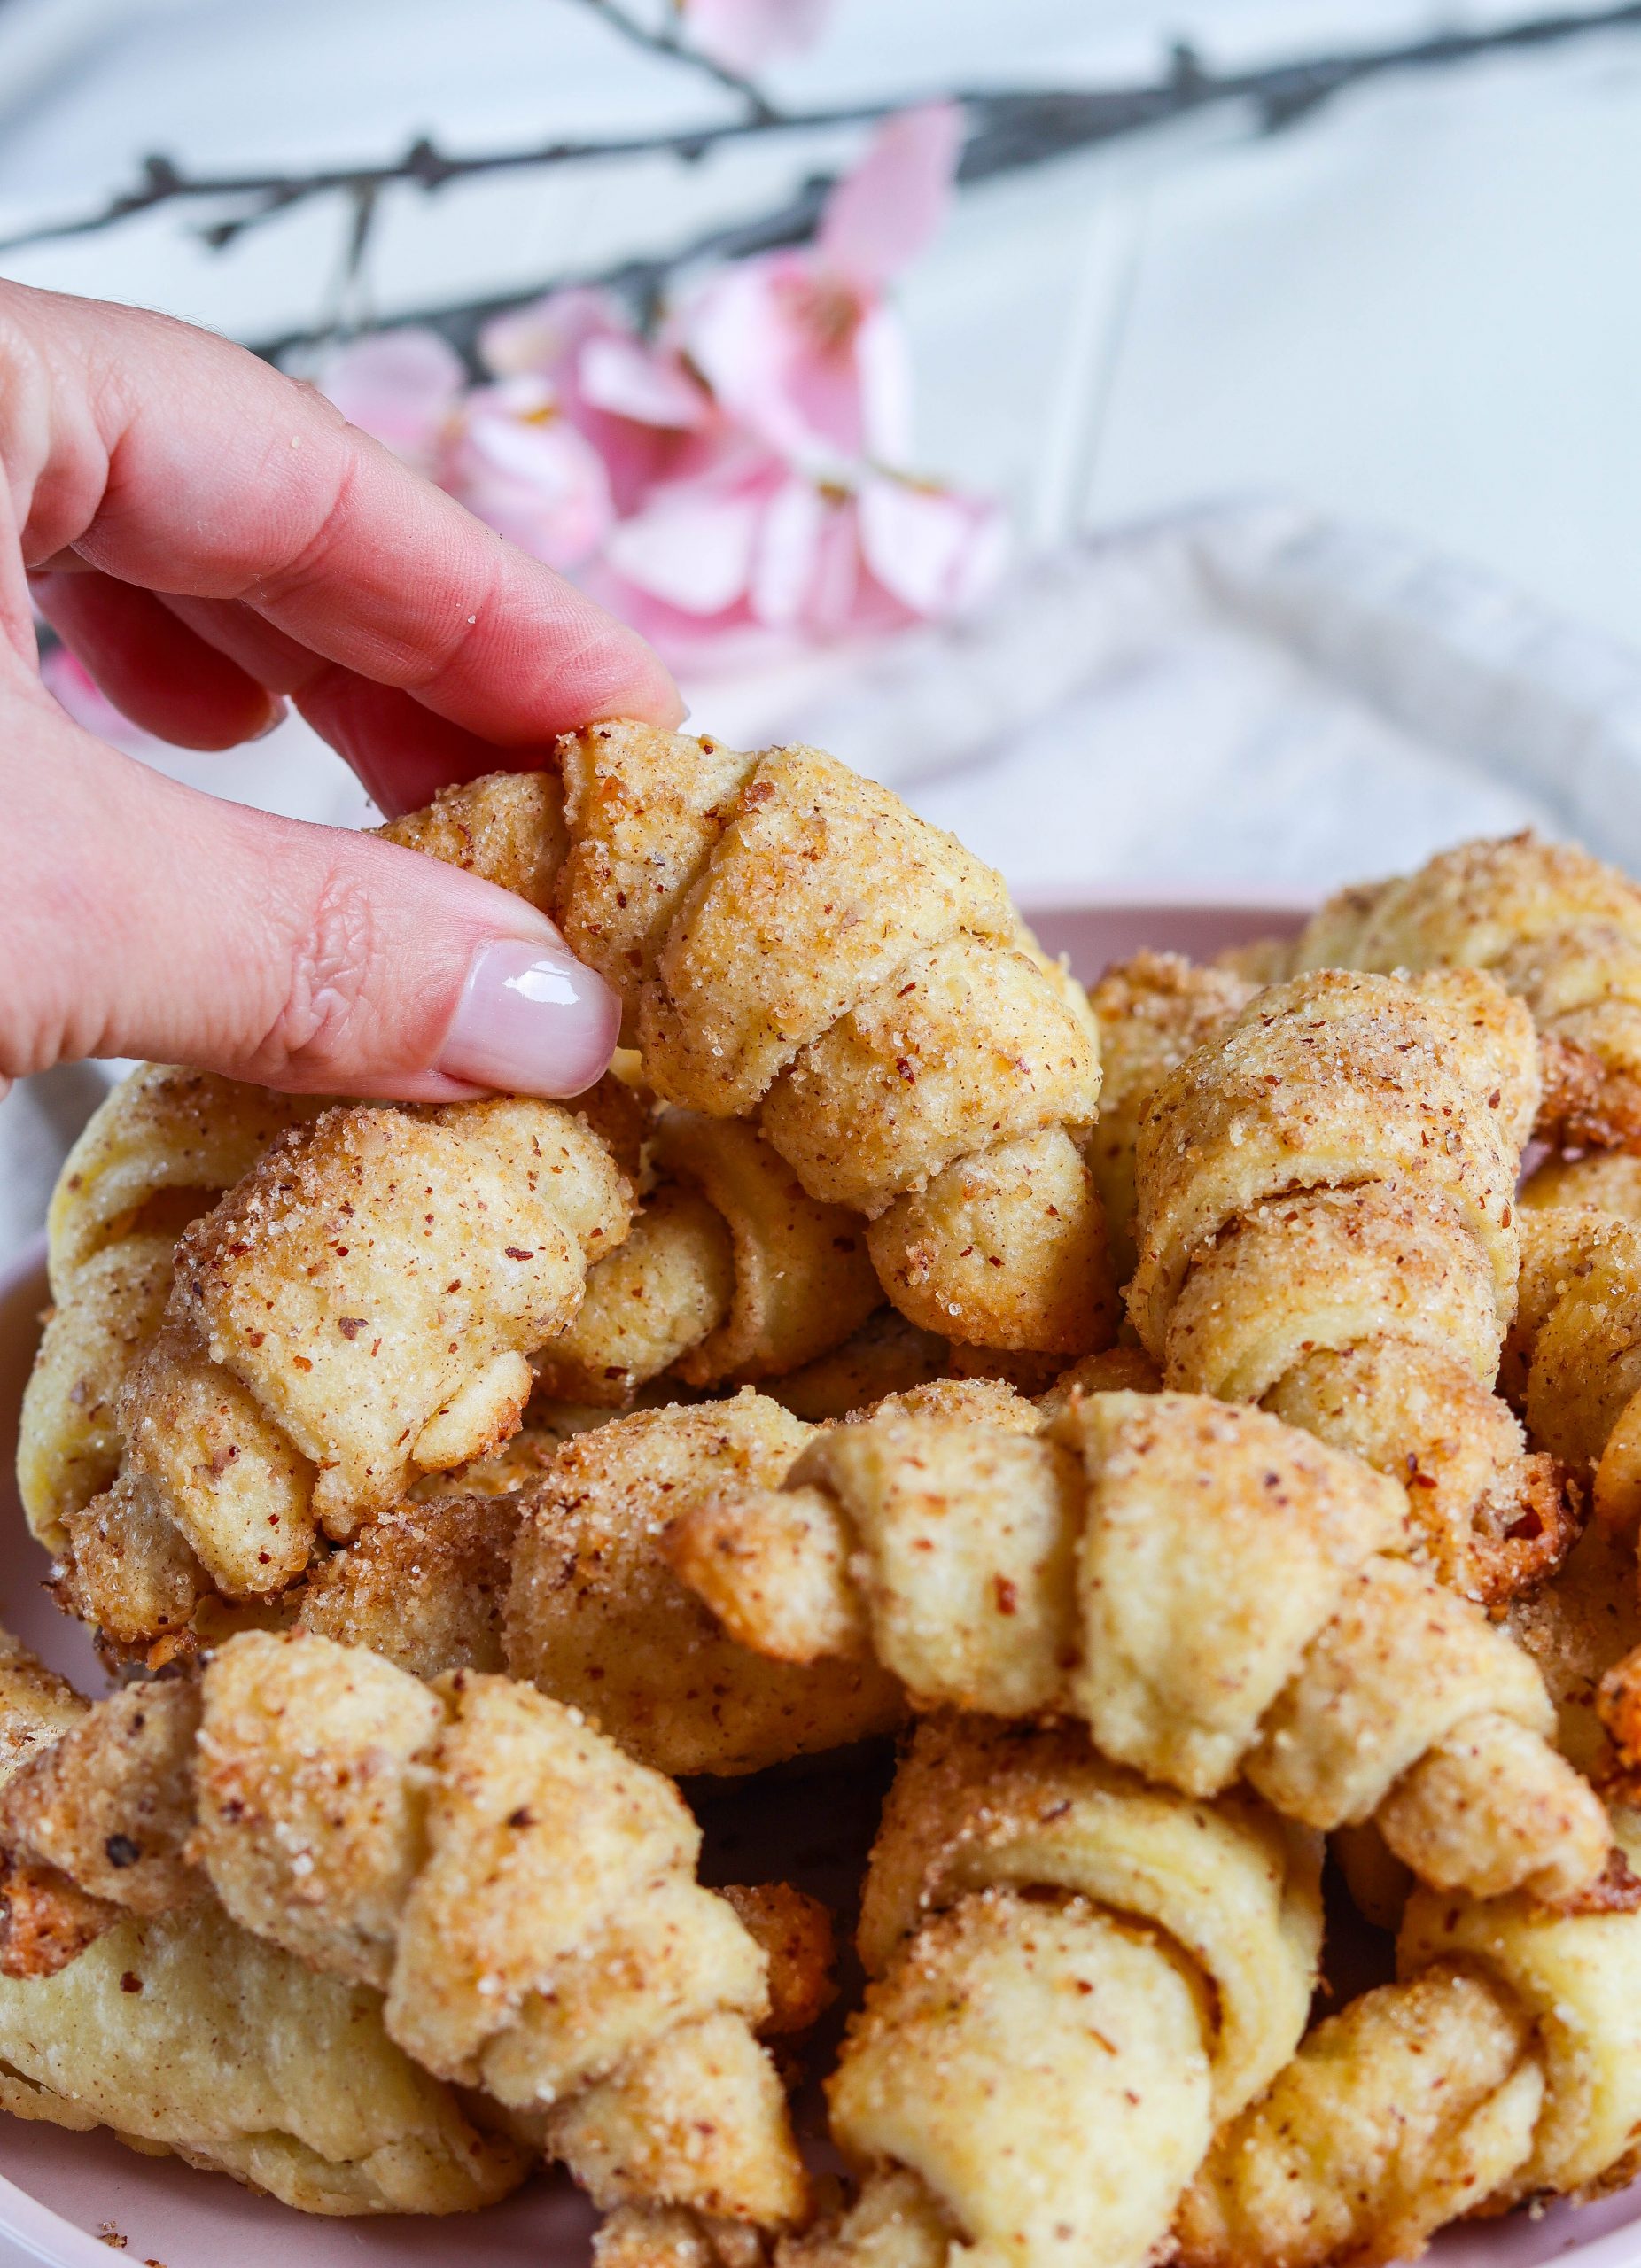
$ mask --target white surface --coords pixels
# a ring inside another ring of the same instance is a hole
[[[763,685],[697,688],[700,721],[730,739],[811,738],[899,787],[924,814],[955,829],[1028,897],[1116,882],[1129,889],[1287,884],[1318,894],[1342,882],[1409,866],[1463,835],[1536,824],[1641,868],[1641,661],[1610,640],[1552,614],[1484,573],[1385,532],[1283,506],[1194,514],[1077,547],[1024,570],[984,616],[965,625],[922,631],[830,669],[823,661]]]
[[[1477,559],[1558,605],[1641,643],[1641,456],[1631,425],[1641,351],[1630,221],[1641,192],[1641,35],[1618,34],[1572,48],[1374,83],[1269,141],[1225,116],[971,192],[945,241],[906,284],[922,385],[922,459],[932,469],[1007,491],[1031,532],[1058,536],[1212,496],[1274,489],[1404,528],[1430,545]],[[198,164],[296,162],[393,149],[425,127],[461,145],[721,114],[724,97],[626,48],[567,0],[11,0],[0,16],[0,227],[104,193],[156,146]],[[781,69],[776,91],[798,102],[962,82],[1056,82],[1153,74],[1164,38],[1185,29],[1215,58],[1273,55],[1527,12],[1531,0],[1023,0],[1001,19],[991,0],[844,0],[819,52]],[[768,202],[837,145],[728,151],[692,170],[666,166],[501,183],[392,201],[372,281],[384,308],[525,285],[546,272],[675,243],[712,221]],[[247,335],[310,319],[336,267],[340,215],[299,214],[217,259],[173,214],[6,261],[24,279],[156,302]],[[37,64],[46,23],[82,27],[48,74]]]

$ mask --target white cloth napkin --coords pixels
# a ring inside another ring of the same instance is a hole
[[[729,739],[810,738],[888,781],[999,866],[1019,895],[1038,900],[1095,886],[1311,889],[1412,865],[1463,835],[1537,824],[1641,870],[1641,657],[1536,605],[1481,571],[1435,556],[1397,536],[1281,503],[1210,509],[1091,541],[1029,565],[978,620],[913,633],[839,668],[822,660],[760,685],[696,688],[696,715]]]

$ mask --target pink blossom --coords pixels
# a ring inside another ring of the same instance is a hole
[[[828,199],[814,246],[734,263],[710,276],[650,341],[640,337],[618,300],[595,290],[564,290],[491,322],[478,352],[494,381],[463,394],[460,366],[443,341],[426,332],[401,332],[346,350],[326,380],[332,395],[514,541],[578,579],[684,666],[726,666],[813,643],[870,635],[971,608],[997,578],[1007,545],[1005,518],[994,503],[908,478],[911,382],[906,339],[885,290],[936,232],[949,202],[962,130],[959,108],[938,104],[890,120]],[[751,22],[783,11],[688,0],[689,15]]]
[[[949,201],[961,138],[961,113],[954,105],[934,105],[904,113],[881,128],[860,163],[831,193],[814,248],[774,253],[731,265],[709,279],[679,313],[673,340],[704,377],[722,411],[782,454],[815,467],[866,457],[891,462],[904,458],[909,444],[910,361],[902,327],[882,297],[884,284],[918,253],[937,228]]]
[[[629,330],[618,303],[604,293],[587,287],[553,292],[490,319],[478,333],[478,360],[497,377],[539,375],[560,384],[572,369],[574,355],[587,338],[602,335],[626,336]]]
[[[447,451],[442,474],[444,483],[463,502],[512,542],[557,569],[579,567],[599,548],[614,519],[609,478],[600,453],[563,414],[552,386],[543,379],[521,377],[475,390],[468,398],[457,432]]]
[[[833,0],[677,0],[691,42],[704,52],[735,73],[754,74],[776,58],[805,50],[820,35]]]
[[[712,399],[674,352],[652,347],[635,337],[618,304],[603,292],[570,289],[494,320],[480,335],[479,352],[486,366],[501,377],[530,375],[549,382],[564,416],[597,452],[605,466],[613,507],[619,516],[634,510],[657,479],[677,474],[680,459],[689,454],[688,439],[714,422]]]
[[[835,276],[849,279],[862,293],[879,290],[911,264],[934,238],[948,214],[962,140],[962,112],[955,103],[933,103],[897,114],[882,125],[859,165],[838,181],[828,198],[817,236],[818,265]]]
[[[1005,565],[1011,542],[1007,516],[997,502],[896,477],[877,474],[863,482],[858,499],[860,545],[864,560],[877,581],[916,616],[931,618],[968,611],[992,588]]]
[[[355,425],[382,441],[418,470],[436,476],[440,451],[466,382],[466,373],[456,352],[438,334],[420,327],[408,326],[363,337],[342,347],[331,359],[320,379],[321,389]]]
[[[323,389],[348,416],[454,493],[511,540],[559,569],[577,566],[597,548],[614,515],[611,477],[603,451],[566,415],[576,349],[610,320],[595,293],[563,293],[490,329],[486,340],[496,346],[493,363],[507,372],[495,385],[469,391],[461,359],[438,334],[411,326],[355,341],[340,351],[323,375]]]
[[[659,486],[643,510],[616,526],[588,579],[589,586],[681,665],[728,665],[805,644],[873,634],[971,607],[992,586],[1007,555],[1007,522],[997,505],[883,475],[868,476],[855,493],[812,480],[771,452],[742,449],[701,477]]]
[[[762,521],[772,489],[782,478],[785,468],[759,451],[731,448],[695,478],[657,485],[642,509],[615,527],[603,550],[603,563],[610,571],[648,597],[693,617],[710,617],[734,608],[747,596]]]

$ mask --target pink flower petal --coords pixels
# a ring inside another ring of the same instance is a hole
[[[1008,552],[1008,531],[1005,516],[996,504],[883,477],[865,483],[859,499],[861,548],[874,576],[885,589],[918,616],[935,619],[972,606],[995,582]]]
[[[483,365],[500,378],[534,373],[556,378],[588,338],[603,333],[618,334],[626,328],[618,304],[603,293],[588,288],[574,288],[553,293],[489,320],[478,333],[478,353]]]
[[[432,330],[408,326],[362,338],[341,348],[326,367],[319,381],[321,389],[351,422],[380,440],[420,470],[430,470],[444,429],[467,380],[463,362],[448,343]]]
[[[599,452],[555,408],[551,391],[543,382],[517,378],[498,387],[478,390],[471,397],[461,433],[449,451],[444,484],[472,510],[510,540],[555,568],[568,570],[583,563],[602,544],[613,518],[608,477]]]
[[[828,506],[813,482],[795,478],[784,481],[767,502],[758,532],[748,593],[753,616],[772,629],[790,630],[799,623],[817,576]]]
[[[604,334],[587,339],[575,363],[581,393],[587,404],[611,415],[663,428],[688,431],[705,425],[713,413],[710,397],[676,360],[646,348],[639,340]]]
[[[755,73],[781,55],[801,51],[820,37],[833,0],[682,0],[686,27],[692,43],[728,68],[743,74]]]
[[[583,588],[610,611],[638,631],[676,671],[713,672],[759,665],[777,653],[796,650],[795,641],[781,639],[754,621],[741,601],[712,616],[688,613],[624,580],[601,562],[595,562],[579,578]]]
[[[858,517],[853,498],[846,498],[828,504],[818,532],[815,571],[803,612],[802,625],[811,636],[825,641],[839,638],[848,633],[863,594],[865,577],[859,546]]]
[[[932,239],[949,209],[963,136],[963,116],[960,105],[937,102],[898,114],[880,128],[860,162],[835,186],[820,227],[819,254],[824,267],[867,291],[877,289],[908,265]]]
[[[717,615],[738,602],[746,592],[764,502],[756,493],[724,493],[691,484],[669,493],[658,491],[644,511],[616,526],[604,547],[604,563],[636,588],[691,616]]]
[[[653,349],[637,338],[626,314],[613,297],[578,288],[556,293],[490,323],[480,337],[480,352],[488,365],[510,379],[531,376],[550,383],[560,413],[587,439],[604,463],[614,509],[620,517],[635,511],[657,480],[676,477],[685,437],[710,427],[715,413],[710,397],[682,367],[671,348]]]
[[[882,463],[905,462],[912,448],[913,369],[911,350],[904,323],[895,308],[880,304],[867,315],[857,333],[854,347],[855,380],[858,394],[857,419],[863,454]]]
[[[835,284],[818,271],[811,255],[785,252],[735,263],[710,277],[681,314],[677,330],[691,361],[706,379],[723,413],[783,455],[808,463],[852,460],[860,453],[867,436],[855,343],[867,309],[846,286]]]

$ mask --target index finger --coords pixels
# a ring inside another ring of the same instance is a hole
[[[403,692],[499,747],[530,747],[594,718],[628,714],[671,726],[683,712],[673,681],[649,647],[561,577],[518,550],[346,421],[323,398],[219,338],[148,313],[0,285],[0,355],[20,365],[43,442],[23,522],[26,557],[35,567],[66,551],[123,580],[169,594],[239,601],[317,656]]]

